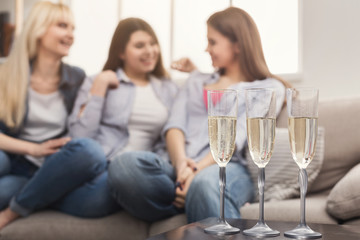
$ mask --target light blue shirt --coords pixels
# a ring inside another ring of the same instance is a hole
[[[162,135],[165,136],[167,130],[174,128],[180,129],[184,133],[186,141],[185,145],[187,157],[188,157],[198,162],[210,152],[208,133],[208,116],[206,107],[203,98],[203,90],[205,86],[219,81],[219,73],[207,74],[196,71],[191,73],[187,82],[180,91],[175,101],[167,123],[164,128]],[[277,103],[276,112],[278,116],[284,102],[285,94],[285,87],[281,82],[275,79],[269,78],[264,80],[258,80],[251,82],[241,82],[230,86],[229,88],[239,90],[238,109],[238,115],[236,139],[236,149],[233,155],[232,161],[241,161],[245,164],[242,154],[242,150],[247,143],[246,121],[245,92],[244,90],[248,88],[271,88],[276,90],[276,101]]]
[[[135,97],[135,86],[126,75],[123,70],[119,68],[116,72],[119,82],[119,86],[115,89],[108,89],[107,93],[105,97],[95,96],[90,96],[89,93],[93,83],[95,76],[87,77],[82,85],[77,97],[72,114],[69,118],[69,131],[72,137],[88,137],[98,141],[101,145],[108,159],[110,159],[125,147],[129,140],[128,123],[132,109]],[[178,89],[176,85],[168,79],[159,79],[154,76],[150,76],[150,83],[156,95],[169,112],[174,99],[177,93]],[[152,151],[165,158],[165,141],[159,136],[153,147]],[[87,104],[81,117],[77,117],[80,109],[85,104]]]

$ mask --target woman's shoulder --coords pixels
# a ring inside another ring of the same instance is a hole
[[[77,83],[80,83],[85,79],[86,75],[84,70],[79,67],[70,65],[65,63],[63,63],[61,73],[62,71],[62,77],[65,81],[69,81]]]
[[[215,78],[217,73],[208,73],[202,72],[198,70],[195,70],[191,72],[188,77],[188,80],[196,79],[199,80],[203,80],[205,81],[209,79]]]
[[[276,96],[283,98],[285,97],[285,90],[286,88],[284,84],[279,80],[275,78],[269,78],[262,80],[254,81],[254,84],[258,84],[257,85],[253,87],[260,88],[269,88],[273,89],[276,93]],[[283,99],[280,101],[283,102]]]
[[[86,76],[85,72],[82,68],[75,66],[64,63],[63,64],[63,72],[64,70],[72,74],[73,75],[84,77]]]
[[[104,78],[114,77],[118,79],[119,81],[121,78],[121,76],[118,71],[107,70],[103,70],[103,71],[90,75],[86,76],[85,80],[84,81],[92,84],[95,80],[97,78],[101,78],[106,77]],[[108,74],[110,73],[111,75]]]
[[[185,88],[192,89],[194,88],[197,89],[201,88],[202,89],[204,85],[207,85],[217,81],[219,77],[217,73],[207,73],[201,72],[197,70],[194,70],[194,71],[190,73],[188,77],[185,81],[185,85],[184,83]]]
[[[267,79],[260,80],[256,80],[252,82],[250,82],[251,87],[271,88],[278,89],[285,89],[285,87],[283,83],[279,80],[275,78],[265,78]]]

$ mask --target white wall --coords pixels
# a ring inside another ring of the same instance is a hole
[[[360,96],[360,0],[299,0],[303,2],[303,80],[299,83],[294,83],[295,86],[301,85],[312,86],[320,88],[320,99],[347,96]]]
[[[74,34],[75,40],[70,52],[69,57],[66,58],[65,61],[78,66],[84,69],[88,75],[93,75],[96,73],[100,72],[106,60],[113,33],[118,23],[118,0],[108,0],[104,1],[96,0],[72,0],[70,6],[73,11],[75,16],[75,30]],[[96,58],[97,61],[87,61],[87,59],[92,59]]]
[[[302,38],[303,43],[302,50],[303,59],[302,57],[303,74],[299,82],[293,82],[293,86],[313,86],[320,89],[320,99],[338,97],[360,95],[360,0],[298,0],[302,2],[302,25],[303,29]],[[75,57],[94,57],[105,58],[105,54],[96,52],[95,48],[87,46],[85,51],[86,40],[82,39],[77,39],[70,58]],[[104,17],[94,13],[92,16],[76,16],[77,20],[87,21],[92,26],[86,30],[92,35],[98,31],[93,22]],[[0,9],[4,10],[10,8],[12,0],[0,0]],[[114,26],[107,26],[108,38],[107,46],[110,41],[112,30],[116,23],[112,23]],[[35,2],[35,0],[25,0],[25,8],[28,8],[30,2]],[[108,13],[115,14],[116,6]],[[100,31],[102,36],[106,36],[105,31]],[[80,0],[73,0],[73,4],[77,4]],[[94,67],[94,72],[99,70],[98,67]],[[81,54],[75,48],[75,47],[80,48]]]

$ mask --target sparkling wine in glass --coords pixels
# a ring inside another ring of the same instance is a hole
[[[246,105],[247,127],[248,146],[250,153],[252,159],[259,169],[258,179],[259,199],[259,218],[257,224],[251,228],[243,231],[244,236],[245,235],[256,237],[272,237],[279,236],[280,232],[272,229],[265,223],[264,216],[264,196],[265,174],[265,167],[268,163],[272,155],[274,145],[276,121],[276,100],[275,91],[272,89],[265,89],[257,88],[255,89],[248,89],[245,91]]]
[[[318,98],[319,92],[317,89],[307,88],[300,88],[296,89],[287,89],[286,93],[287,97],[288,125],[290,145],[292,156],[299,168],[299,178],[301,203],[300,212],[301,216],[299,225],[292,230],[284,232],[284,236],[291,238],[314,239],[322,237],[322,234],[314,231],[306,224],[305,215],[305,198],[307,190],[307,185],[308,181],[306,168],[312,160],[315,153],[316,142],[318,129]]]
[[[224,197],[226,181],[226,166],[233,154],[235,146],[237,115],[237,90],[225,89],[223,90],[211,90],[207,91],[208,99],[208,128],[210,148],[213,158],[219,166],[220,188],[220,217],[218,220],[217,224],[209,227],[204,230],[207,233],[219,235],[227,235],[239,233],[240,229],[234,227],[226,222],[224,214]]]

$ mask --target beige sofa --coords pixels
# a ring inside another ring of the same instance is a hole
[[[348,98],[320,101],[319,112],[319,125],[325,127],[325,157],[320,173],[308,192],[306,206],[307,222],[336,224],[340,223],[360,226],[360,150],[360,128],[358,123],[360,118],[360,97]],[[101,219],[82,219],[51,211],[43,211],[22,219],[17,220],[0,231],[0,239],[28,239],[60,239],[73,240],[85,239],[89,240],[96,239],[144,239],[148,237],[186,224],[185,214],[178,215],[168,219],[150,224],[139,220],[123,211]],[[290,199],[279,201],[265,202],[265,219],[298,222],[299,218],[300,206],[299,199]],[[258,203],[254,203],[241,208],[242,217],[249,219],[258,219]],[[278,119],[278,126],[286,127],[287,117],[285,108]],[[328,212],[332,213],[335,217],[331,216]]]

